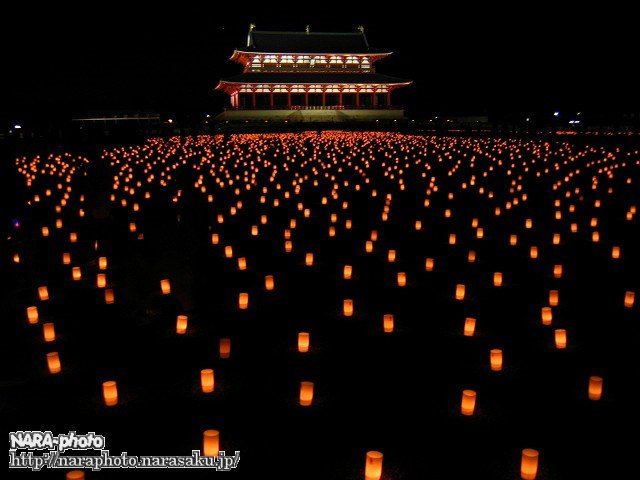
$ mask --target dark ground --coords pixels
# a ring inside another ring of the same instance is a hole
[[[314,193],[303,199],[318,215],[304,223],[293,200],[271,212],[258,241],[248,236],[248,229],[265,207],[247,200],[242,215],[220,229],[223,240],[248,259],[249,270],[241,273],[208,239],[219,205],[230,205],[233,195],[218,193],[213,208],[192,187],[192,172],[177,174],[184,191],[180,204],[170,204],[167,195],[158,194],[135,220],[146,238],[138,240],[128,231],[129,213],[111,203],[105,220],[92,216],[109,191],[107,167],[93,156],[87,175],[74,181],[74,190],[87,193],[86,220],[76,217],[77,204],[64,213],[65,236],[53,229],[51,239],[39,237],[40,225],[55,218],[49,210],[17,208],[21,227],[12,231],[1,259],[4,280],[1,397],[0,412],[7,430],[93,431],[105,435],[111,453],[184,455],[200,447],[203,429],[219,428],[223,450],[241,450],[240,467],[231,474],[189,471],[153,472],[153,477],[192,478],[227,475],[236,478],[362,479],[365,451],[375,449],[384,452],[384,479],[518,479],[521,448],[540,449],[540,479],[632,478],[637,469],[636,446],[639,324],[638,308],[623,309],[624,290],[637,290],[640,259],[638,222],[623,220],[629,205],[638,203],[639,168],[631,165],[599,188],[614,187],[614,195],[589,191],[592,172],[576,178],[585,191],[584,201],[575,200],[580,231],[572,236],[568,230],[569,214],[558,224],[553,221],[553,198],[548,182],[524,181],[530,199],[524,207],[495,218],[492,205],[462,190],[449,203],[444,195],[453,184],[437,169],[441,190],[428,210],[421,207],[424,190],[418,179],[408,179],[407,192],[395,194],[390,222],[381,223],[382,194],[374,201],[363,192],[344,195],[352,204],[353,231],[339,228],[336,239],[327,238],[328,215],[339,207],[323,208]],[[98,255],[109,256],[108,278],[116,292],[116,304],[105,306],[94,282]],[[25,307],[39,305],[41,321],[54,321],[59,337],[52,347],[42,341],[41,327],[26,324]],[[70,250],[83,269],[84,281],[72,283],[69,267],[62,265],[61,252],[69,250],[67,231],[78,231],[80,241]],[[560,306],[554,310],[554,327],[542,327],[538,314],[552,288],[560,289]],[[121,403],[112,409],[102,405],[100,385],[106,379],[117,379]],[[459,415],[460,397],[463,388],[478,390],[478,405],[473,418]],[[293,216],[299,217],[292,255],[282,253],[282,230]],[[307,409],[296,404],[300,380],[315,381],[314,404]],[[211,367],[216,371],[216,392],[206,396],[199,391],[199,369]],[[604,398],[597,403],[587,400],[588,377],[596,374],[604,376]],[[61,352],[62,374],[48,375],[44,356],[51,348]],[[499,373],[489,371],[489,348],[504,349],[505,369]],[[148,471],[87,472],[87,478],[134,478]],[[10,472],[10,478],[63,478],[63,471]],[[296,334],[302,330],[311,331],[311,352],[303,356],[296,351]],[[553,328],[568,328],[568,350],[554,350]],[[462,337],[462,325],[467,314],[479,319],[475,338]],[[364,242],[373,228],[381,232],[374,256],[363,253]],[[222,361],[217,354],[218,339],[232,337],[232,358]],[[186,336],[175,335],[175,314],[188,312],[189,328]],[[593,215],[600,219],[601,244],[592,244],[588,222]],[[346,319],[340,315],[342,298],[355,298],[356,316]],[[396,333],[382,334],[382,313],[396,315]],[[250,310],[241,313],[236,307],[238,291],[250,291]],[[169,298],[159,295],[159,279],[170,277],[174,292]],[[454,285],[467,283],[468,301],[453,301]],[[475,216],[485,228],[485,240],[477,240],[469,224]],[[48,284],[51,302],[37,302],[37,285]],[[493,271],[504,271],[505,287],[496,290],[491,283]],[[264,274],[275,274],[276,292],[263,291]],[[343,263],[354,264],[354,281],[340,278]],[[542,257],[534,263],[527,256],[529,244],[539,245]],[[407,271],[408,288],[395,287],[396,271]],[[608,256],[612,244],[622,246],[622,260],[615,262]],[[316,265],[310,269],[303,265],[305,251],[315,251]],[[564,263],[564,278],[552,279],[553,264]],[[506,245],[510,233],[518,233],[521,244],[513,249]],[[423,271],[426,256],[436,258],[435,272]],[[24,256],[20,267],[9,263],[15,248]],[[398,249],[397,264],[385,260],[387,248]],[[551,233],[562,231],[563,245],[551,246]],[[636,147],[627,139],[615,140],[625,153]],[[535,230],[524,231],[524,218],[534,217]],[[458,232],[458,245],[446,244],[450,231]],[[477,263],[466,262],[468,249],[477,250]],[[606,201],[600,210],[592,208],[597,194]],[[423,219],[423,232],[412,231],[416,218]],[[447,206],[455,213],[449,221],[441,213]],[[101,239],[99,254],[91,250],[94,239]],[[25,199],[24,189],[18,187],[17,198]]]

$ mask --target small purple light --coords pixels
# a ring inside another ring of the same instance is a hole
[[[13,219],[13,224],[14,228],[20,228],[21,225],[19,220],[15,219],[14,221]]]

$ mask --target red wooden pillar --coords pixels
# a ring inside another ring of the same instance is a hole
[[[377,107],[378,102],[377,101],[377,93],[375,90],[372,94],[372,104],[374,108]]]
[[[270,108],[273,109],[274,105],[274,95],[272,89],[270,92]]]
[[[356,93],[356,108],[359,108],[360,106],[360,93],[359,89]]]
[[[255,91],[252,91],[252,108],[255,109],[256,109],[256,95]]]
[[[387,107],[391,107],[391,93],[389,92],[387,92]]]
[[[326,89],[323,89],[322,94],[322,106],[325,107],[326,107]]]
[[[289,89],[287,92],[287,106],[290,110],[292,106],[291,96],[291,92]]]
[[[340,89],[338,101],[338,106],[341,107],[343,106],[343,99],[342,92]]]
[[[309,106],[309,95],[308,90],[305,90],[305,108],[308,108]]]

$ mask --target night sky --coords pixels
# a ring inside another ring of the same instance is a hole
[[[563,111],[636,112],[640,109],[637,38],[631,12],[604,6],[592,7],[585,3],[569,11],[560,11],[550,3],[536,2],[528,6],[490,7],[484,1],[471,8],[458,3],[444,8],[425,4],[423,12],[416,12],[406,1],[387,4],[365,3],[348,7],[324,2],[289,7],[281,2],[277,8],[254,9],[248,4],[222,7],[211,1],[203,7],[177,2],[164,7],[158,2],[143,8],[115,2],[92,3],[83,8],[23,6],[3,20],[11,24],[2,30],[4,87],[0,91],[0,116],[11,118],[61,116],[110,110],[147,110],[192,113],[220,111],[227,98],[212,90],[221,76],[239,73],[241,67],[227,61],[234,47],[245,45],[249,22],[257,23],[257,29],[302,30],[309,23],[313,31],[354,31],[357,25],[364,25],[371,46],[392,49],[396,54],[378,64],[380,72],[416,81],[400,98],[414,114],[433,112],[468,113],[517,113]]]

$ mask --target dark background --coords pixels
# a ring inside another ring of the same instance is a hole
[[[0,119],[9,122],[110,110],[144,110],[187,114],[219,111],[228,99],[213,90],[221,76],[240,72],[240,66],[227,61],[234,48],[244,46],[249,23],[254,21],[259,29],[303,30],[308,23],[314,31],[353,31],[362,23],[373,47],[393,49],[395,55],[377,64],[382,73],[415,80],[415,84],[397,97],[415,117],[434,112],[500,115],[550,115],[551,111],[620,114],[638,113],[640,103],[638,94],[637,45],[630,8],[598,3],[596,7],[583,3],[561,7],[555,2],[520,2],[497,7],[481,1],[472,5],[398,2],[318,3],[265,3],[259,8],[245,2],[168,3],[94,2],[72,6],[26,2],[17,7],[3,6],[2,79],[6,84],[0,91]]]

